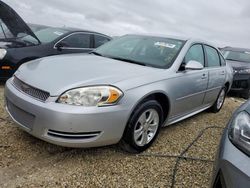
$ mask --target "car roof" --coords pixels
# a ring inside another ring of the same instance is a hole
[[[226,50],[240,52],[247,52],[245,51],[250,52],[250,49],[245,48],[231,47],[225,47],[220,50]]]
[[[105,34],[93,31],[89,30],[82,29],[78,28],[68,27],[53,27],[51,28],[56,28],[65,30],[69,32],[88,32],[101,35],[107,36],[107,37],[111,38],[111,37]]]
[[[126,34],[128,35],[135,36],[139,36],[154,37],[158,37],[167,38],[181,40],[186,41],[190,39],[186,37],[176,36],[171,35],[157,34]]]
[[[82,29],[78,28],[66,27],[56,27],[44,25],[29,23],[28,25],[31,27],[38,27],[42,29],[50,28],[61,29],[66,31],[70,33],[73,32],[88,32],[102,35],[106,36],[110,38],[113,38],[105,34],[93,31]]]
[[[189,41],[191,43],[200,43],[215,47],[216,49],[216,46],[211,42],[206,41],[202,39],[190,37],[178,36],[171,35],[157,34],[126,34],[129,35],[139,36],[154,37],[159,37],[173,39],[181,40],[186,42]]]

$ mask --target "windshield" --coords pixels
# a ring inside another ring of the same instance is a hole
[[[35,34],[41,42],[42,43],[48,43],[53,41],[59,37],[65,34],[66,32],[67,34],[67,31],[62,29],[56,28],[45,28],[47,29],[43,29],[35,32]],[[26,36],[22,38],[23,40],[33,42],[31,43],[35,43],[36,42],[34,38],[30,36]]]
[[[224,54],[225,59],[230,60],[244,62],[250,63],[250,51],[244,51],[246,52],[242,51],[240,52],[238,51],[223,51],[223,56]]]
[[[169,68],[172,64],[184,44],[184,41],[173,39],[159,37],[139,36],[127,35],[107,43],[100,47],[96,49],[94,53],[107,57],[125,61],[132,63],[136,63],[148,66],[151,66],[161,68]]]
[[[0,18],[0,39],[11,38],[13,38],[14,37],[10,30],[8,28],[2,21]]]
[[[15,47],[19,47],[30,46],[39,44],[39,41],[35,38],[27,33],[20,32],[15,30],[13,31],[12,32],[0,18],[0,41],[11,42],[17,43]]]

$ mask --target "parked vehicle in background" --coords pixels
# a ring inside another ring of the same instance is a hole
[[[165,36],[126,35],[103,45],[88,55],[77,54],[43,58],[22,65],[11,79],[7,81],[5,90],[6,108],[11,117],[25,130],[31,134],[50,143],[70,147],[94,147],[119,143],[128,152],[141,152],[148,148],[155,140],[162,126],[170,125],[207,109],[217,112],[222,108],[226,94],[230,88],[232,80],[232,74],[227,67],[225,60],[218,50],[208,43],[198,40],[182,38],[176,38]]]
[[[47,26],[38,24],[28,23],[28,25],[34,33],[35,32],[36,32],[40,30],[50,28],[50,26]]]
[[[34,33],[32,30],[20,17],[16,12],[7,5],[0,0],[0,29],[2,32],[0,40],[0,80],[5,80],[13,75],[13,74],[17,69],[20,65],[28,61],[47,56],[64,54],[73,53],[87,53],[112,39],[110,37],[103,34],[91,31],[84,30],[72,28],[65,28],[67,27],[59,28],[47,27],[43,29],[40,27],[38,28],[33,25]]]
[[[234,73],[233,84],[231,90],[231,91],[239,93],[243,98],[248,99],[250,94],[250,49],[238,48],[227,47],[222,49],[221,49],[223,54],[227,61],[233,68]]]
[[[212,184],[214,188],[249,188],[250,186],[250,125],[250,100],[244,104],[234,113],[225,130],[221,141],[215,166],[214,176],[213,179]]]

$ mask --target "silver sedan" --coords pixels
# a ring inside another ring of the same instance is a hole
[[[32,61],[21,66],[12,78],[7,81],[5,91],[6,109],[15,122],[23,129],[36,137],[51,143],[68,147],[94,147],[119,143],[126,150],[130,152],[140,152],[145,150],[153,143],[162,127],[170,125],[207,109],[217,113],[221,108],[227,92],[231,88],[232,78],[232,71],[219,51],[209,43],[198,40],[164,36],[132,35],[126,35],[104,45],[87,55],[81,54],[54,56]]]

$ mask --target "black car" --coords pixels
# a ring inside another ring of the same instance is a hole
[[[228,63],[232,66],[234,73],[234,77],[233,84],[231,88],[231,91],[239,93],[243,98],[248,99],[250,94],[250,49],[239,48],[226,47],[222,49],[221,49],[224,56]]]
[[[6,4],[0,1],[0,80],[5,80],[12,76],[19,66],[24,63],[28,61],[47,56],[64,54],[71,53],[87,53],[98,47],[103,44],[111,40],[109,36],[96,32],[72,28],[65,28],[67,27],[60,28],[48,27],[40,29],[36,29],[37,31],[33,32],[32,30],[22,19],[15,11]]]

